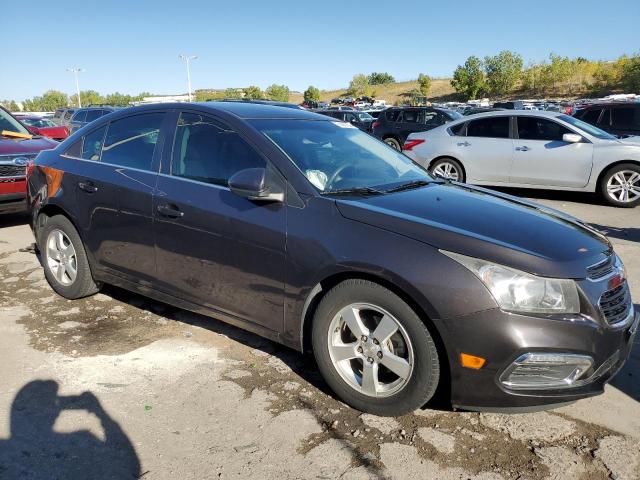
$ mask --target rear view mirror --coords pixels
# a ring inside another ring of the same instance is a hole
[[[581,135],[577,134],[570,133],[566,133],[565,135],[564,133],[562,138],[564,142],[569,143],[577,143],[581,142],[583,137]]]
[[[241,197],[254,201],[284,202],[284,192],[273,192],[273,187],[267,180],[267,176],[266,169],[262,168],[250,168],[239,171],[232,175],[228,182],[228,186],[233,193]]]

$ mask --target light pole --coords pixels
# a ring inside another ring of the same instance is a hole
[[[84,71],[84,69],[78,67],[75,67],[71,68],[67,68],[67,71],[74,73],[75,78],[76,88],[78,103],[78,107],[80,108],[82,107],[81,102],[79,84],[78,74]]]
[[[190,55],[179,54],[179,58],[185,61],[186,62],[187,76],[188,88],[188,92],[189,102],[193,101],[192,100],[191,87],[190,66],[190,61],[199,58],[195,55],[188,56]]]

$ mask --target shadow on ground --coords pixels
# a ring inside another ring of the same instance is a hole
[[[29,222],[29,218],[28,214],[24,213],[18,214],[0,214],[0,228],[17,226],[26,224]]]
[[[118,423],[109,416],[93,393],[85,392],[76,396],[58,396],[58,383],[52,380],[37,380],[28,383],[20,389],[13,401],[10,414],[10,439],[0,440],[0,477],[10,479],[27,478],[35,480],[56,478],[72,480],[77,479],[136,479],[140,477],[140,463],[133,445]],[[104,441],[85,429],[63,434],[52,430],[57,418],[64,410],[82,410],[99,418],[104,434]]]

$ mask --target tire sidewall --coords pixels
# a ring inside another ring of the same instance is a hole
[[[379,415],[392,416],[406,414],[424,405],[433,395],[438,384],[440,368],[437,351],[433,340],[424,324],[416,314],[401,298],[382,286],[365,280],[348,280],[334,287],[319,304],[314,316],[312,338],[314,353],[318,366],[326,381],[336,394],[348,404],[362,411]],[[367,396],[355,390],[344,381],[334,366],[328,350],[328,330],[332,320],[343,307],[356,302],[369,303],[380,307],[392,314],[402,325],[409,336],[413,348],[414,364],[410,379],[403,389],[388,397],[375,398]]]
[[[429,170],[433,174],[435,169],[440,165],[444,163],[448,163],[454,166],[458,172],[458,179],[455,181],[464,183],[466,179],[464,171],[461,164],[456,160],[449,157],[439,159],[432,164]]]
[[[623,208],[633,208],[640,205],[640,198],[636,199],[635,201],[626,203],[618,201],[610,196],[607,190],[607,185],[610,178],[620,171],[629,170],[640,173],[640,166],[629,163],[624,163],[615,166],[605,173],[601,180],[599,185],[600,193],[604,200],[610,205]]]
[[[384,142],[392,148],[397,151],[402,151],[402,146],[401,146],[399,141],[393,137],[389,137],[384,139]]]

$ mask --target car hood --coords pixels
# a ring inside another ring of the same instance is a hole
[[[46,137],[34,137],[30,139],[11,138],[5,137],[0,137],[0,155],[18,154],[37,153],[43,150],[55,148],[59,143]]]
[[[613,249],[605,236],[575,218],[552,209],[521,199],[482,188],[449,182],[435,182],[424,187],[407,191],[355,199],[336,199],[337,208],[344,217],[406,236],[441,249],[491,261],[542,276],[565,278],[585,278],[587,267],[600,261]]]

